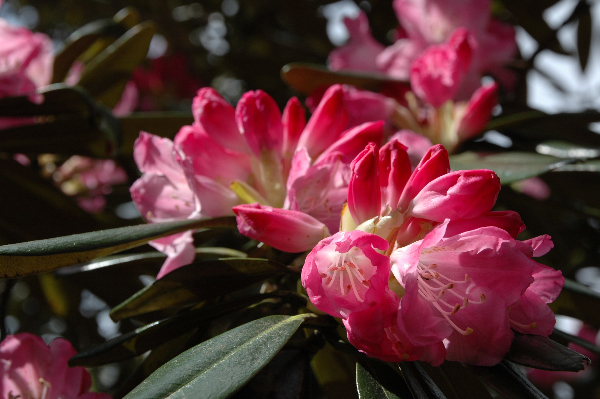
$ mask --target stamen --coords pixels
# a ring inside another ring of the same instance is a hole
[[[537,324],[536,322],[533,322],[528,325],[525,325],[509,319],[509,323],[514,326],[523,329],[531,329],[531,330],[536,328]]]

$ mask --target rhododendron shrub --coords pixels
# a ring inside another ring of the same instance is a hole
[[[63,338],[55,338],[48,346],[41,337],[28,333],[20,333],[15,335],[9,335],[0,344],[0,394],[2,398],[13,399],[19,398],[44,399],[110,399],[109,394],[89,392],[91,385],[91,379],[87,370],[82,367],[76,367],[70,368],[67,363],[68,359],[77,353],[71,344]]]
[[[548,336],[554,327],[554,315],[548,306],[559,294],[564,280],[560,273],[531,259],[549,252],[553,244],[547,235],[521,242],[515,238],[525,227],[515,212],[491,212],[500,188],[498,177],[489,170],[449,171],[447,151],[440,145],[432,147],[412,172],[406,147],[394,140],[380,148],[370,143],[352,162],[352,175],[348,188],[348,204],[342,217],[341,231],[322,241],[307,256],[302,272],[302,282],[313,304],[330,315],[342,318],[350,342],[363,352],[386,361],[423,360],[437,366],[445,360],[490,366],[501,361],[510,348],[515,330],[521,333]]]
[[[271,97],[261,90],[245,93],[234,109],[213,88],[200,89],[193,102],[194,124],[181,128],[173,141],[142,133],[134,145],[134,157],[143,175],[131,188],[132,199],[144,217],[150,222],[199,217],[212,217],[236,214],[240,231],[252,238],[259,239],[279,249],[294,252],[307,251],[322,238],[339,228],[341,210],[346,198],[351,160],[370,142],[381,142],[383,138],[383,121],[361,120],[359,125],[349,126],[348,93],[341,85],[335,85],[328,90],[307,122],[304,109],[295,97],[289,101],[282,114]],[[159,276],[191,261],[192,242],[174,249],[165,238],[163,243],[169,248],[169,257]],[[308,240],[293,241],[288,238],[302,228],[296,223],[287,224],[286,220],[297,220],[298,212],[310,219],[305,226],[309,226]],[[280,230],[285,233],[285,239],[280,239]],[[181,258],[181,250],[189,255]]]

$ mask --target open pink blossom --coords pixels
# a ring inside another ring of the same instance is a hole
[[[359,231],[351,232],[340,232],[319,242],[306,258],[305,265],[302,270],[302,284],[306,289],[312,303],[321,310],[337,317],[347,317],[351,313],[379,305],[388,290],[389,270],[389,257],[377,252],[387,249],[389,242],[377,236]]]
[[[90,374],[82,367],[68,367],[67,360],[77,353],[70,343],[62,338],[55,338],[49,346],[40,337],[26,332],[14,335],[9,335],[0,344],[0,394],[1,398],[62,399],[110,399],[109,394],[89,392],[91,385]]]
[[[564,280],[560,273],[531,259],[534,253],[531,244],[516,240],[504,230],[496,227],[484,227],[464,232],[450,237],[445,236],[447,222],[435,228],[422,240],[395,250],[391,255],[392,271],[406,292],[401,300],[401,308],[407,310],[399,313],[399,327],[413,345],[426,345],[443,342],[447,352],[445,359],[480,365],[493,365],[499,362],[509,349],[513,336],[512,328],[532,334],[538,324],[542,326],[554,326],[554,315],[545,304],[556,298]],[[528,303],[514,314],[511,309],[525,299]],[[547,335],[552,331],[546,328],[538,334]],[[540,299],[544,306],[534,300]],[[410,309],[424,309],[416,312]]]

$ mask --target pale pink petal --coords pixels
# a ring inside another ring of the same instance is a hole
[[[146,173],[130,186],[130,193],[133,201],[143,217],[149,221],[160,221],[184,219],[193,213],[196,209],[192,191],[186,183],[182,185],[173,182],[165,176],[158,175],[150,173]]]
[[[165,253],[167,257],[157,276],[157,279],[182,266],[192,263],[195,257],[195,248],[193,244],[193,240],[192,231],[187,231],[185,232],[165,237],[149,242],[150,245],[161,252]]]
[[[451,220],[446,229],[446,236],[448,237],[456,235],[466,231],[473,230],[483,227],[492,226],[498,227],[508,232],[515,240],[520,233],[526,228],[519,214],[513,211],[492,211],[483,214],[475,218],[467,219]]]
[[[331,70],[341,70],[368,71],[370,72],[377,71],[377,66],[375,62],[376,57],[385,47],[375,40],[371,34],[367,17],[364,12],[360,12],[358,16],[354,19],[348,17],[344,18],[344,23],[349,31],[350,37],[346,44],[334,50],[329,54],[328,65]]]
[[[419,134],[407,129],[402,129],[390,137],[389,141],[396,140],[405,146],[412,166],[416,167],[424,156],[433,145],[430,139],[421,134]]]

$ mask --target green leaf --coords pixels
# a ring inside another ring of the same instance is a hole
[[[223,218],[189,220],[161,223],[146,224],[105,230],[54,238],[0,246],[0,277],[5,278],[14,278],[27,275],[51,271],[62,267],[85,262],[138,246],[159,238],[188,230],[202,228],[235,226],[235,219],[231,217],[221,217]]]
[[[555,328],[552,333],[552,337],[556,338],[559,340],[563,340],[567,342],[573,343],[578,346],[593,353],[598,356],[600,356],[600,347],[578,336],[573,335],[559,330]]]
[[[491,169],[499,176],[502,184],[509,184],[517,181],[536,176],[560,167],[564,165],[569,161],[546,155],[524,152],[485,153],[471,152],[465,152],[460,154],[450,156],[450,166],[454,170]]]
[[[191,125],[193,122],[193,117],[191,113],[187,112],[142,112],[119,118],[121,129],[123,136],[122,144],[119,154],[126,156],[132,156],[133,152],[133,145],[136,139],[139,137],[140,131],[146,131],[158,136],[173,139],[183,125]]]
[[[379,91],[384,86],[390,86],[407,88],[409,84],[407,81],[392,79],[384,75],[372,73],[373,74],[351,72],[331,71],[324,66],[304,63],[292,63],[284,66],[281,71],[282,78],[287,84],[296,90],[304,94],[309,95],[316,89],[333,85],[338,83],[352,85],[366,90]]]
[[[422,368],[431,378],[442,392],[450,399],[493,399],[485,386],[481,382],[481,381],[464,368],[461,363],[450,361],[444,361],[440,366],[434,367],[424,362],[419,363]]]
[[[541,154],[549,155],[560,158],[588,159],[600,157],[600,148],[585,147],[564,141],[558,140],[550,140],[552,141],[542,142],[536,146],[536,151]]]
[[[545,395],[538,390],[519,370],[515,365],[503,359],[502,363],[490,367],[465,365],[467,369],[480,378],[500,394],[509,399],[548,399]]]
[[[264,367],[292,336],[305,319],[315,316],[309,313],[295,316],[269,316],[243,325],[218,336],[186,351],[157,370],[125,397],[129,399],[142,398],[193,398],[198,397],[225,398],[237,391],[263,367]]]
[[[579,371],[584,369],[584,363],[589,365],[590,360],[586,357],[568,348],[553,341],[547,337],[534,335],[515,333],[515,337],[510,349],[505,358],[510,361],[521,365],[539,369],[554,371]]]
[[[112,309],[110,315],[113,320],[119,320],[159,310],[190,305],[212,297],[221,296],[261,281],[269,277],[288,272],[287,268],[283,265],[272,260],[245,258],[240,259],[232,258],[225,258],[220,260],[197,262],[187,265],[174,270],[140,291],[124,302]]]
[[[393,399],[412,398],[411,393],[399,374],[394,371],[390,366],[376,361],[364,361],[362,365],[360,361],[356,365],[356,381],[358,393],[360,399]]]
[[[150,43],[156,29],[154,24],[150,22],[143,22],[133,27],[89,62],[84,69],[78,84],[88,90],[92,96],[105,105],[112,108],[118,103],[124,88],[133,70],[145,60]]]
[[[419,362],[413,361],[415,362],[403,362],[399,364],[399,366],[406,382],[415,399],[446,399],[446,397],[428,374],[423,369]]]
[[[97,157],[109,157],[114,155],[120,135],[120,128],[117,120],[109,110],[95,103],[87,93],[80,87],[66,87],[60,84],[45,87],[41,92],[44,96],[44,102],[40,104],[33,103],[25,96],[0,98],[0,116],[15,118],[24,117],[24,124],[6,128],[1,130],[0,141],[0,151],[10,153],[42,154],[47,153],[70,155],[76,154]]]
[[[241,309],[271,296],[267,295],[254,295],[234,300],[183,312],[174,316],[141,327],[88,349],[80,352],[69,360],[69,365],[91,367],[125,360],[142,354],[157,347],[164,342],[188,332],[201,325],[205,325],[212,320],[225,314]]]
[[[588,64],[589,54],[590,54],[592,39],[592,19],[590,6],[585,2],[580,2],[585,8],[579,16],[577,31],[577,47],[579,63],[582,71],[585,71]]]

